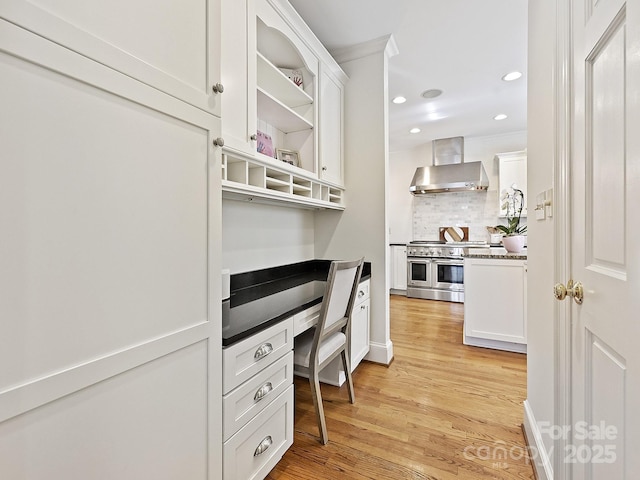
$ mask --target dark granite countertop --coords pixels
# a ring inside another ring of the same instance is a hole
[[[329,268],[331,260],[312,260],[310,261],[231,275],[230,280],[230,299],[223,301],[222,312],[222,334],[224,347],[231,345],[278,322],[320,303],[323,297]],[[361,281],[371,277],[371,263],[365,262]]]

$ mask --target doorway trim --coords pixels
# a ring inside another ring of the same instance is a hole
[[[572,238],[571,197],[572,119],[573,102],[572,97],[573,64],[572,47],[572,0],[557,0],[556,9],[557,22],[556,31],[555,88],[554,115],[555,121],[554,196],[553,204],[554,216],[554,274],[555,282],[565,283],[571,276],[571,248]],[[557,302],[555,303],[554,328],[554,425],[559,426],[571,425],[571,355],[571,302]],[[553,471],[554,478],[570,480],[571,476],[571,465],[564,461],[566,449],[570,439],[561,436],[554,440]]]

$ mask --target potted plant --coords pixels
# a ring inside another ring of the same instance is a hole
[[[504,235],[502,241],[503,245],[507,251],[516,253],[522,251],[525,239],[524,234],[527,229],[527,225],[520,225],[521,215],[524,205],[524,195],[522,190],[518,189],[515,183],[507,190],[503,190],[501,198],[502,202],[502,209],[506,211],[507,225],[497,225],[496,228],[500,230]]]

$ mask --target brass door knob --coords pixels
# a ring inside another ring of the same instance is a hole
[[[560,283],[555,284],[554,289],[554,295],[557,300],[564,300],[568,296],[572,297],[577,304],[582,304],[583,302],[584,291],[583,286],[581,282],[573,282],[573,280],[569,280],[566,286]]]

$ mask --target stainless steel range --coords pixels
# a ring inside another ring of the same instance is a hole
[[[407,244],[407,259],[408,263],[407,274],[407,297],[458,302],[464,302],[464,267],[463,256],[471,248],[487,247],[488,243],[481,241],[468,241],[468,232],[466,227],[455,229],[462,234],[447,235],[451,227],[440,227],[441,239],[436,241],[415,241]]]

